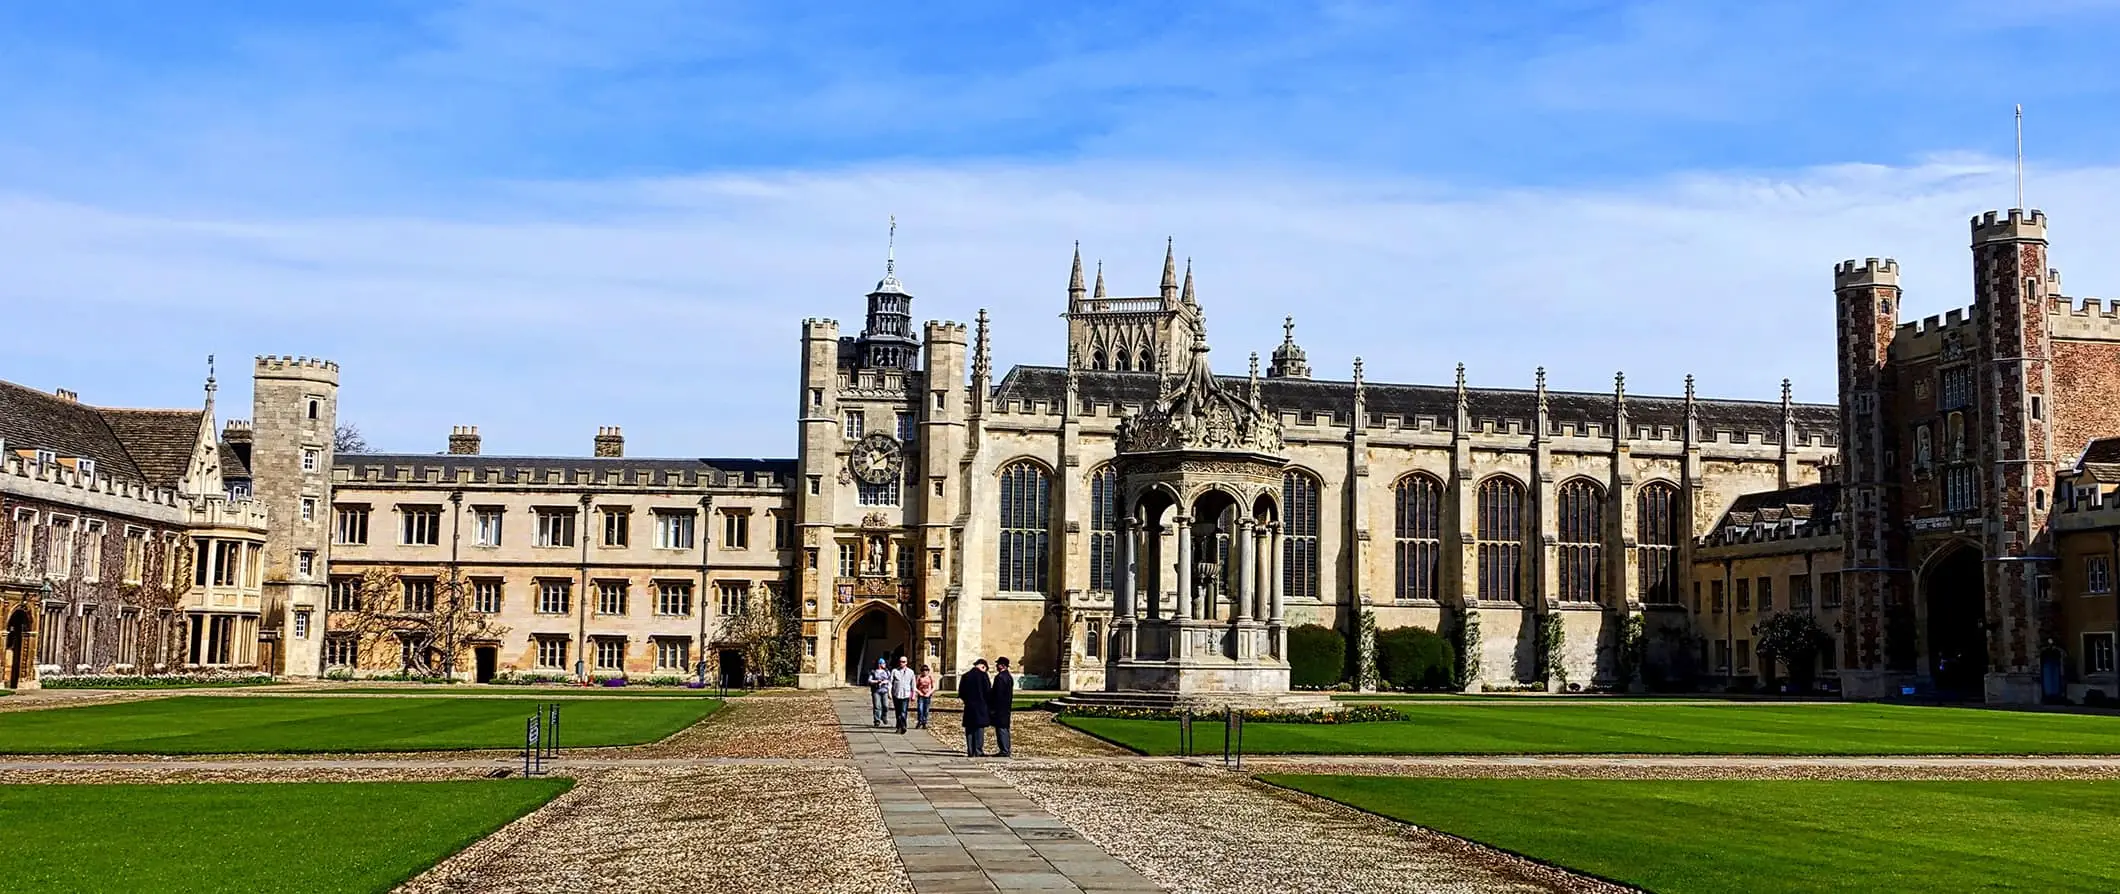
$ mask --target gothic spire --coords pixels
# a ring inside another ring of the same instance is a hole
[[[1352,368],[1353,384],[1353,412],[1351,429],[1357,432],[1366,427],[1366,391],[1363,359],[1357,355],[1353,360]]]
[[[1259,354],[1254,350],[1249,357],[1249,378],[1248,399],[1256,405],[1259,399]]]
[[[1697,412],[1695,382],[1695,377],[1689,373],[1684,378],[1684,400],[1685,426],[1683,435],[1686,443],[1690,444],[1697,439]]]
[[[1071,275],[1068,291],[1071,300],[1078,300],[1084,295],[1084,274],[1079,242],[1076,240],[1073,257]]]
[[[1096,267],[1095,283],[1093,297],[1098,298],[1103,298],[1107,296],[1101,260],[1098,260]]]
[[[1537,397],[1537,411],[1542,414],[1548,412],[1549,406],[1546,371],[1542,365],[1535,370],[1535,386]]]
[[[1462,415],[1468,411],[1469,404],[1466,386],[1465,365],[1461,362],[1456,365],[1455,384],[1457,410]]]
[[[1174,247],[1174,237],[1167,238],[1166,255],[1160,288],[1163,301],[1168,304],[1177,297],[1177,286]]]
[[[973,353],[972,376],[982,389],[990,377],[991,367],[989,325],[989,319],[986,309],[981,308],[976,318],[975,339]]]
[[[1191,259],[1187,258],[1184,280],[1181,296],[1181,304],[1192,305],[1196,303]]]
[[[1615,438],[1615,443],[1623,442],[1628,437],[1627,412],[1625,390],[1625,373],[1621,371],[1615,374],[1614,406]]]

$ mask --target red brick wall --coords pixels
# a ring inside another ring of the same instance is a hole
[[[2054,442],[2058,460],[2066,461],[2073,458],[2091,440],[2097,437],[2120,435],[2120,343],[2054,340],[2052,365]]]

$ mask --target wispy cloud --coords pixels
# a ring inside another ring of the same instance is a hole
[[[1152,293],[1167,233],[1195,262],[1219,365],[1236,372],[1247,350],[1269,351],[1288,312],[1322,376],[1341,376],[1358,353],[1376,380],[1441,382],[1463,360],[1477,384],[1522,385],[1543,365],[1557,387],[1603,390],[1620,368],[1638,392],[1670,392],[1691,371],[1711,395],[1768,398],[1789,375],[1803,400],[1832,399],[1831,264],[1847,256],[1897,255],[1906,269],[1909,314],[1939,313],[1970,301],[1965,218],[2009,198],[2004,165],[1962,160],[1914,167],[1840,166],[1775,177],[1688,176],[1612,189],[1453,190],[1414,180],[1340,179],[1283,170],[1114,165],[909,167],[598,183],[527,184],[475,217],[148,216],[20,197],[0,201],[0,234],[18,259],[0,292],[14,322],[0,338],[14,376],[75,388],[96,401],[181,404],[194,399],[200,354],[311,353],[343,363],[346,413],[393,449],[438,449],[450,424],[480,423],[494,451],[582,451],[596,425],[624,424],[639,453],[784,455],[791,449],[798,319],[835,316],[850,335],[881,266],[882,218],[900,215],[899,264],[922,317],[967,320],[982,306],[993,309],[999,363],[1059,363],[1068,243],[1079,237],[1118,292]],[[2120,262],[2092,249],[2120,234],[2120,168],[2044,171],[2034,182],[2055,222],[2056,258],[2078,288],[2120,281]],[[121,368],[83,342],[117,346],[129,363]],[[223,390],[241,413],[241,383]]]
[[[147,18],[121,5],[0,3],[0,238],[8,247],[0,375],[120,403],[191,403],[204,354],[315,353],[344,363],[347,412],[388,447],[436,449],[450,424],[479,423],[499,451],[580,451],[596,425],[624,424],[639,452],[785,454],[791,447],[796,320],[834,315],[852,332],[880,265],[882,220],[901,217],[901,266],[923,317],[964,319],[992,307],[1003,362],[1058,362],[1067,244],[1078,237],[1120,291],[1152,290],[1166,234],[1195,259],[1222,368],[1273,345],[1284,312],[1328,375],[1361,353],[1375,378],[1440,381],[1463,359],[1478,382],[1523,384],[1543,364],[1559,386],[1604,389],[1621,366],[1639,391],[1671,390],[1690,371],[1714,394],[1769,397],[1787,374],[1806,400],[1831,397],[1830,264],[1846,256],[1897,254],[1905,263],[1913,309],[1938,312],[1967,300],[1964,217],[2007,202],[2008,104],[2027,103],[2036,202],[2050,210],[2072,285],[2115,280],[2096,251],[2114,236],[2120,63],[2105,44],[2120,8],[2080,1],[1994,8],[1971,0],[1751,5],[1563,0],[1531,5],[1373,2],[834,6],[657,0],[230,6],[172,0]]]

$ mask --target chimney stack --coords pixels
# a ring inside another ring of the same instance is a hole
[[[593,456],[599,458],[620,458],[624,456],[623,448],[624,442],[620,428],[616,426],[600,426],[594,441],[594,449]]]
[[[453,426],[448,442],[448,453],[452,455],[480,455],[481,439],[476,426]]]
[[[59,388],[55,390],[55,396],[63,400],[71,402],[78,402],[78,394],[71,390],[63,388]]]

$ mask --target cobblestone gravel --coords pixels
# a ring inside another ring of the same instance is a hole
[[[711,716],[655,744],[631,747],[583,749],[572,753],[583,757],[616,756],[644,758],[771,758],[820,759],[847,758],[851,755],[828,695],[780,693],[733,698]]]
[[[1317,798],[1268,786],[1240,774],[1177,763],[1103,764],[1027,761],[994,766],[993,771],[1104,849],[1171,891],[1231,894],[1238,892],[1376,892],[1615,892],[1631,890],[1565,872],[1446,835],[1384,819]]]
[[[398,889],[401,894],[476,892],[483,894],[565,894],[618,891],[640,894],[705,891],[741,891],[762,894],[896,894],[912,888],[882,821],[880,810],[857,771],[846,768],[747,766],[663,771],[618,770],[582,774],[576,789],[450,858]]]
[[[1119,757],[1132,755],[1129,751],[1059,723],[1055,713],[1043,710],[1016,710],[1011,717],[1011,752],[1018,757]],[[943,712],[939,710],[931,713],[930,731],[945,748],[961,752],[964,744],[964,731],[958,710]],[[994,735],[989,731],[986,740],[989,754],[996,748]],[[958,703],[953,699],[948,704],[954,709]]]

